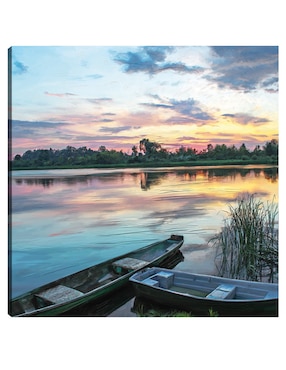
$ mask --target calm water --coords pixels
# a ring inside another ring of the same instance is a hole
[[[146,169],[100,170],[91,169],[83,170],[15,171],[11,172],[10,183],[11,214],[10,221],[10,276],[11,295],[15,296],[52,280],[158,240],[167,238],[171,233],[184,234],[186,244],[204,244],[220,229],[228,207],[242,192],[256,193],[259,198],[266,202],[274,198],[278,204],[278,168],[259,166],[239,167]]]

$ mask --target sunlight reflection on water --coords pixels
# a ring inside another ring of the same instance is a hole
[[[115,256],[135,249],[158,240],[167,238],[171,233],[184,234],[186,244],[205,244],[213,234],[220,230],[229,203],[234,201],[241,192],[255,193],[264,201],[278,201],[278,168],[271,168],[245,166],[228,168],[170,168],[166,169],[80,170],[12,171],[10,184],[11,198],[11,258],[10,262],[12,295],[14,296],[50,281]]]

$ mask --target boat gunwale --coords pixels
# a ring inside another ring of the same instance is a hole
[[[171,237],[141,247],[133,251],[128,252],[91,266],[43,285],[14,298],[8,302],[10,306],[20,300],[20,304],[23,299],[27,298],[28,300],[33,299],[34,295],[40,292],[54,287],[58,285],[66,279],[89,270],[111,265],[115,261],[125,258],[152,248],[162,243],[166,243],[168,241],[172,241],[173,243],[167,246],[164,253],[155,258],[150,261],[147,261],[147,265],[129,272],[127,272],[122,275],[115,276],[114,279],[87,292],[82,296],[71,299],[65,302],[56,303],[40,308],[18,314],[12,315],[10,316],[15,317],[35,316],[50,311],[54,311],[66,305],[72,305],[73,303],[80,302],[73,307],[79,306],[81,302],[86,303],[89,297],[91,301],[93,295],[102,290],[102,295],[97,296],[99,297],[104,295],[104,290],[110,286],[119,284],[125,280],[128,282],[130,277],[135,273],[149,266],[152,267],[153,264],[167,257],[179,249],[182,245],[184,241],[184,237],[178,235],[179,239],[172,239],[173,235],[169,236]]]
[[[146,279],[137,280],[137,274],[143,274],[149,271],[171,271],[163,268],[152,267],[150,268],[146,268],[134,273],[129,280],[131,283],[145,287],[149,290],[160,291],[180,297],[191,298],[197,301],[197,300],[212,303],[216,302],[231,303],[250,303],[277,302],[279,295],[279,287],[277,283],[268,283],[245,280],[225,278],[217,276],[203,274],[189,273],[184,271],[176,270],[170,270],[175,274],[181,274],[184,276],[186,275],[190,277],[198,277],[217,280],[222,280],[220,284],[231,282],[233,286],[235,281],[239,285],[234,285],[238,288],[243,288],[247,285],[250,285],[250,289],[254,285],[261,288],[268,286],[274,288],[270,291],[275,291],[277,288],[277,297],[262,298],[262,297],[247,299],[238,299],[216,298],[216,299],[198,296],[188,293],[180,292],[159,286],[153,285],[153,286],[145,284],[144,281]],[[146,276],[146,278],[151,278],[156,272]]]

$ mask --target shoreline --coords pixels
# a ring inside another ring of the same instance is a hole
[[[120,173],[121,172],[131,170],[140,170],[143,172],[171,171],[174,169],[181,170],[185,170],[192,169],[190,170],[211,169],[230,169],[241,168],[250,170],[255,169],[278,168],[278,165],[274,164],[214,164],[212,165],[194,165],[182,166],[184,165],[176,166],[149,166],[143,167],[139,166],[133,167],[118,167],[114,166],[106,167],[99,167],[65,168],[48,168],[34,169],[30,168],[20,169],[10,169],[8,172],[8,176],[15,178],[31,178],[35,177],[40,178],[61,177],[63,176],[62,171],[66,171],[65,176],[88,176],[92,175],[101,174],[105,171],[111,172],[111,171]],[[38,173],[28,173],[33,171],[38,171]],[[83,173],[75,173],[75,171],[80,171]],[[21,173],[23,171],[26,173]]]
[[[151,162],[123,164],[103,164],[86,166],[74,165],[50,166],[42,166],[20,167],[14,167],[11,162],[8,168],[9,172],[13,171],[30,170],[57,170],[68,169],[72,170],[77,169],[118,169],[147,168],[159,168],[182,167],[204,167],[227,166],[245,166],[249,165],[254,166],[261,166],[278,167],[278,161],[267,163],[261,161],[245,160],[224,160],[201,160],[190,162],[191,161],[173,162],[158,162],[160,163]]]

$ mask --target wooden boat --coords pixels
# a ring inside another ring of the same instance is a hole
[[[105,317],[110,315],[115,317],[118,310],[122,308],[122,312],[124,312],[128,315],[128,309],[126,303],[130,301],[134,302],[133,297],[134,299],[134,291],[132,286],[130,282],[129,282],[121,288],[118,288],[115,293],[114,291],[109,294],[105,295],[101,298],[96,299],[74,308],[68,311],[58,315],[58,317]],[[183,253],[178,249],[176,253],[171,255],[165,259],[160,265],[165,268],[171,269],[184,260]]]
[[[150,301],[196,314],[207,315],[210,309],[216,312],[221,316],[278,316],[278,284],[249,281],[225,278],[207,275],[197,274],[174,270],[153,267],[145,269],[135,273],[129,279],[135,289],[136,296],[146,298]]]
[[[67,311],[78,306],[103,297],[111,293],[127,284],[130,276],[135,272],[147,266],[160,266],[164,261],[177,252],[184,242],[183,236],[172,235],[167,240],[160,241],[93,266],[52,282],[31,291],[13,299],[9,303],[9,314],[12,316],[55,316]]]

